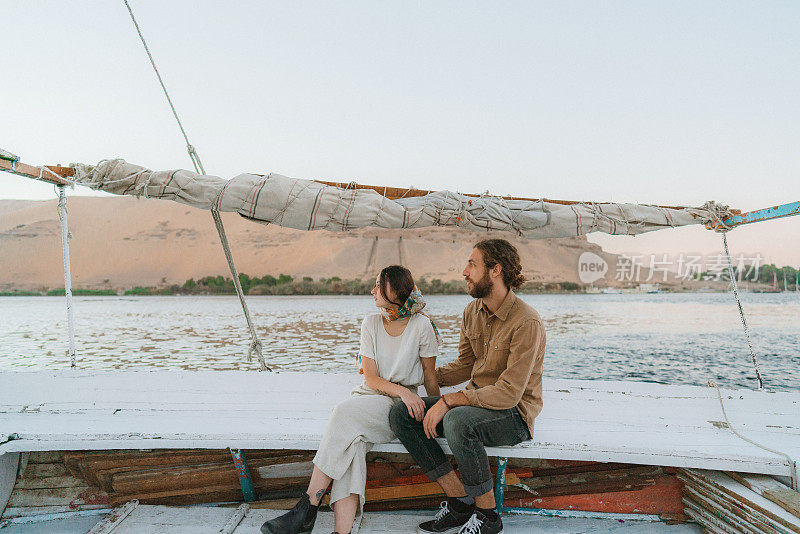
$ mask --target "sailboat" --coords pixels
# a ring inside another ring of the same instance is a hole
[[[409,229],[431,226],[460,227],[478,232],[501,231],[532,239],[585,235],[594,231],[626,236],[692,224],[721,233],[727,254],[726,232],[739,226],[800,213],[800,201],[745,213],[713,200],[696,207],[495,196],[292,178],[274,173],[242,174],[228,179],[207,174],[187,137],[187,144],[195,169],[154,170],[116,158],[68,167],[27,164],[10,151],[0,152],[0,170],[58,185],[72,369],[60,371],[0,373],[0,509],[4,509],[0,528],[48,524],[56,518],[75,532],[155,532],[194,526],[198,532],[248,532],[276,514],[278,496],[306,473],[309,455],[318,445],[330,410],[360,380],[356,374],[271,371],[242,292],[219,212],[234,212],[251,221],[310,231],[344,232],[366,227]],[[621,522],[642,525],[641,530],[698,532],[696,523],[666,524],[691,520],[714,532],[747,531],[800,532],[796,503],[800,449],[800,393],[766,391],[751,345],[757,390],[588,380],[544,379],[545,403],[532,440],[513,447],[487,448],[495,466],[497,508],[508,515],[507,532],[531,532],[538,517],[574,521],[550,526],[573,531],[593,519],[593,530],[619,531]],[[251,335],[247,359],[256,356],[261,371],[214,372],[169,370],[81,372],[75,348],[65,187],[75,185],[121,195],[170,200],[212,212]],[[420,518],[395,510],[440,500],[439,490],[397,459],[405,450],[397,441],[373,448],[385,460],[374,463],[370,505],[352,532],[405,531]],[[34,487],[39,500],[27,500],[32,484],[16,475],[30,465],[46,465],[71,487]],[[169,507],[164,504],[226,504],[234,506]],[[749,344],[749,336],[733,276],[732,283]],[[269,508],[256,507],[257,499],[269,499]],[[55,495],[75,496],[63,506]],[[329,513],[321,526],[331,526]]]

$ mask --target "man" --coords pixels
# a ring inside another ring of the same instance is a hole
[[[441,386],[450,386],[469,381],[463,390],[442,396],[424,398],[427,413],[421,423],[415,420],[400,402],[390,411],[390,424],[398,437],[430,479],[439,483],[448,497],[434,519],[418,525],[420,534],[436,534],[460,532],[472,534],[498,534],[502,532],[502,521],[495,507],[492,475],[484,446],[515,445],[532,437],[534,420],[542,408],[542,367],[546,338],[539,313],[515,296],[513,289],[524,284],[518,252],[513,245],[501,238],[477,242],[462,273],[466,280],[469,294],[475,298],[464,311],[457,361],[436,369],[437,380]],[[461,477],[456,474],[436,440],[436,436],[444,436],[457,462]]]

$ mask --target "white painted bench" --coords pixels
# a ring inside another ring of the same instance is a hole
[[[359,375],[299,372],[210,371],[206,372],[168,370],[107,372],[66,370],[43,372],[0,372],[0,453],[21,451],[182,448],[268,448],[317,449],[331,409],[360,379]],[[747,443],[725,428],[715,390],[704,387],[625,382],[546,379],[544,383],[544,409],[537,419],[533,440],[511,447],[495,447],[488,450],[491,456],[597,461],[728,470],[788,476],[791,470],[785,459]],[[734,427],[745,435],[795,458],[800,457],[800,393],[723,390],[725,405]],[[400,442],[376,446],[376,451],[405,452]]]

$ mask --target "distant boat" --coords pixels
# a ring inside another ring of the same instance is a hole
[[[638,292],[642,292],[650,294],[655,294],[661,292],[660,286],[658,283],[652,284],[647,283],[643,283],[638,285]]]
[[[621,294],[622,290],[618,288],[614,288],[608,287],[609,288],[604,288],[602,291],[603,294]]]

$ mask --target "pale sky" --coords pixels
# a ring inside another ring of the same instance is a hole
[[[275,172],[294,177],[547,198],[698,206],[711,199],[745,210],[800,200],[800,110],[800,2],[440,2],[227,2],[130,0],[189,135],[209,173],[230,177],[243,172]],[[0,146],[31,164],[92,163],[116,156],[154,169],[191,168],[184,145],[122,1],[0,1],[4,22],[0,37],[5,70],[0,85]],[[800,216],[736,229],[728,235],[733,253],[762,254],[771,262],[800,266]],[[652,253],[718,253],[722,239],[698,226],[635,237],[590,236],[611,252]],[[0,198],[53,199],[52,187],[0,173]],[[92,194],[83,187],[70,194]]]

